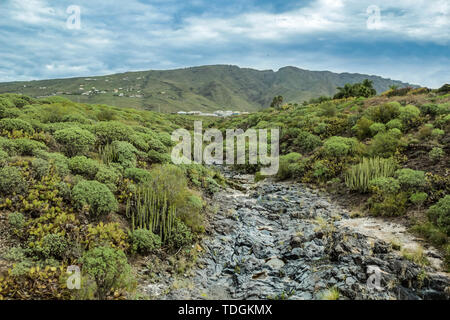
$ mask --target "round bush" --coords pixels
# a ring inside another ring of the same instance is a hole
[[[450,235],[450,195],[446,195],[445,197],[440,199],[437,204],[430,207],[428,211],[428,214],[431,220],[439,227],[447,233],[447,235]]]
[[[369,189],[373,192],[387,195],[388,194],[397,194],[400,189],[400,185],[398,180],[394,178],[390,177],[381,177],[379,178],[373,179],[369,181]]]
[[[416,106],[412,105],[408,105],[406,106],[401,108],[400,111],[399,119],[407,126],[414,122],[419,117],[420,113],[420,111]]]
[[[161,163],[159,164],[169,163],[171,160],[171,158],[169,154],[165,153],[159,153],[158,151],[154,150],[150,150],[147,154],[147,160],[151,163]]]
[[[397,170],[396,174],[401,185],[407,188],[413,188],[422,187],[424,186],[426,182],[425,177],[425,172],[421,171],[414,170],[407,168],[403,169]]]
[[[410,197],[410,201],[415,205],[420,206],[426,201],[428,197],[427,193],[423,192],[415,192],[417,193],[413,193]]]
[[[51,153],[39,150],[34,153],[38,156],[38,157],[48,161],[50,165],[54,167],[56,171],[56,172],[60,177],[64,177],[70,174],[69,165],[68,166],[69,161],[63,154],[57,153]]]
[[[377,134],[373,139],[370,146],[370,152],[373,156],[388,157],[392,156],[396,151],[399,144],[399,140],[397,135],[390,130],[397,130],[395,129],[391,129],[387,132]]]
[[[14,142],[14,148],[16,152],[18,155],[27,156],[31,156],[35,155],[38,151],[47,149],[46,145],[41,142],[25,138],[22,138],[13,140]]]
[[[161,247],[161,238],[157,235],[150,231],[146,229],[137,229],[130,233],[129,239],[130,237],[131,247],[132,251],[136,253],[140,253],[144,254],[149,253]]]
[[[76,156],[78,157],[74,157],[69,160],[69,169],[75,174],[79,174],[89,178],[94,178],[98,171],[100,167],[100,164],[96,161],[92,159],[88,158],[84,156]]]
[[[322,146],[322,142],[320,138],[317,136],[308,132],[304,131],[302,131],[297,137],[294,141],[294,145],[298,145],[300,149],[305,152],[311,152],[315,150],[318,147]]]
[[[174,222],[174,225],[171,236],[168,240],[169,245],[173,247],[177,248],[181,247],[185,245],[191,244],[193,239],[191,231],[180,219],[176,218]]]
[[[111,145],[115,152],[116,161],[122,165],[125,168],[135,167],[136,165],[136,154],[138,151],[131,143],[123,141],[114,141]]]
[[[121,289],[127,287],[131,278],[131,268],[123,251],[107,247],[97,247],[85,252],[81,260],[83,264],[82,270],[84,274],[88,275],[96,284],[96,293],[97,299],[105,300],[112,289]]]
[[[77,127],[68,128],[54,132],[54,137],[57,142],[63,145],[64,153],[70,157],[75,156],[79,154],[85,154],[94,146],[96,139],[95,135],[88,131]]]
[[[445,131],[441,129],[436,129],[438,128],[434,129],[433,129],[431,133],[432,137],[436,139],[440,139],[441,137],[445,135]]]
[[[371,134],[374,136],[375,135],[381,132],[385,132],[386,130],[386,126],[382,123],[373,123],[370,127]]]
[[[20,230],[21,229],[25,226],[26,220],[23,214],[19,212],[13,212],[15,213],[10,213],[8,216],[8,222],[11,227],[16,230]]]
[[[46,234],[43,238],[41,247],[38,249],[42,255],[46,258],[62,258],[68,249],[68,245],[67,241],[63,236],[56,234]]]
[[[20,193],[26,189],[26,183],[23,178],[18,168],[12,167],[5,167],[0,169],[0,192],[4,194]]]
[[[81,181],[72,189],[72,198],[74,202],[75,207],[79,209],[89,205],[89,212],[93,215],[97,217],[101,215],[110,213],[118,210],[118,205],[117,201],[112,193],[109,188],[105,185],[97,181]]]
[[[353,154],[356,150],[357,145],[358,141],[352,138],[348,138],[337,136],[333,136],[325,141],[324,146],[325,154],[329,156],[339,157]]]
[[[124,175],[125,178],[130,179],[137,183],[143,183],[148,181],[152,178],[150,172],[144,169],[136,168],[129,168],[125,170]]]
[[[120,122],[114,121],[109,121],[107,122],[99,122],[93,127],[93,131],[96,135],[101,144],[105,145],[114,141],[129,141],[130,136],[132,132],[129,127],[124,124]]]
[[[38,179],[40,179],[45,176],[49,174],[50,170],[50,165],[48,161],[39,158],[32,160],[32,166],[34,173],[35,177]]]
[[[0,149],[0,167],[1,167],[5,166],[8,162],[9,156],[7,152],[3,150]]]
[[[289,166],[300,161],[302,157],[302,155],[294,152],[295,153],[290,153],[279,158],[279,169],[276,176],[278,180],[283,180],[292,177],[292,172],[289,170],[293,168]]]
[[[438,147],[434,147],[429,153],[429,156],[432,161],[436,162],[441,160],[445,155],[445,153],[443,149]]]
[[[391,119],[386,125],[387,128],[390,129],[399,129],[401,131],[403,129],[403,125],[400,119]]]
[[[121,176],[116,170],[105,167],[102,166],[97,173],[95,177],[95,181],[96,180],[107,185],[109,189],[114,193],[117,189],[116,185],[119,183]]]
[[[14,119],[6,118],[0,120],[0,131],[3,130],[11,131],[16,130],[21,130],[24,132],[29,133],[33,133],[33,127],[27,122],[23,120],[19,119]]]

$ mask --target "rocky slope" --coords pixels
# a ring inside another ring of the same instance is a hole
[[[346,210],[329,201],[327,197],[300,184],[268,182],[253,184],[251,176],[230,175],[233,179],[243,184],[246,191],[228,189],[214,195],[213,203],[220,209],[211,220],[210,236],[203,244],[204,252],[189,286],[168,290],[171,282],[144,285],[143,289],[150,297],[158,299],[264,299],[270,298],[309,299],[322,299],[331,288],[338,289],[340,299],[449,299],[450,277],[438,270],[441,260],[438,253],[431,248],[424,251],[424,255],[433,262],[428,265],[418,264],[402,256],[389,242],[389,235],[395,235],[409,246],[419,245],[416,238],[405,236],[405,231],[398,226],[367,220],[356,223]],[[379,231],[371,233],[371,228]]]

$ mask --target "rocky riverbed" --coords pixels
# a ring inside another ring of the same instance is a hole
[[[219,209],[210,220],[209,236],[201,245],[203,253],[199,259],[189,286],[168,289],[170,280],[166,279],[162,282],[145,285],[143,289],[151,298],[162,299],[323,299],[330,291],[339,293],[339,299],[449,299],[450,277],[439,270],[441,258],[436,250],[430,248],[423,251],[423,257],[432,262],[427,265],[414,262],[404,257],[399,249],[404,243],[394,244],[393,239],[404,242],[407,247],[419,246],[419,240],[407,234],[405,228],[374,219],[356,220],[350,218],[349,212],[329,200],[327,196],[300,184],[266,181],[255,184],[252,176],[228,173],[228,177],[242,185],[244,191],[227,189],[215,194],[212,203]]]

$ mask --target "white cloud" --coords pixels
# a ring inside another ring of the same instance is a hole
[[[396,43],[406,41],[431,45],[448,45],[450,40],[450,0],[419,0],[412,3],[406,0],[315,0],[304,6],[277,13],[256,9],[224,14],[219,11],[191,14],[189,10],[179,13],[180,7],[184,8],[189,4],[171,0],[155,1],[151,4],[136,0],[130,0],[126,2],[112,1],[77,0],[75,4],[81,7],[81,30],[67,30],[65,23],[68,16],[65,9],[73,1],[65,0],[56,2],[43,0],[8,0],[0,13],[0,27],[3,31],[0,35],[0,80],[31,78],[45,78],[102,74],[141,69],[164,68],[215,63],[231,63],[249,67],[276,68],[289,64],[311,69],[371,73],[383,72],[383,76],[425,84],[428,80],[414,81],[408,79],[408,61],[385,60],[370,53],[363,59],[357,53],[350,55],[340,52],[333,53],[333,45],[341,51],[345,48],[339,43],[352,43],[357,51],[357,43],[384,42]],[[445,60],[411,62],[410,70],[424,70],[409,76],[413,78],[425,75],[443,81],[448,74]],[[377,30],[368,30],[366,8],[371,5],[378,5],[381,11],[381,24]],[[211,6],[209,2],[197,0],[198,7]],[[386,63],[384,71],[380,66],[381,60]]]

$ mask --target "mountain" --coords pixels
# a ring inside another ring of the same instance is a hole
[[[378,93],[385,91],[392,85],[403,87],[409,84],[379,77],[360,74],[342,73],[338,74],[327,71],[310,71],[292,67],[284,67],[277,71],[269,70],[262,71],[228,65],[213,65],[171,70],[156,70],[124,73],[104,76],[87,77],[19,82],[0,83],[0,93],[14,92],[36,97],[55,95],[63,95],[76,102],[113,105],[123,107],[131,107],[166,112],[199,110],[200,111],[227,110],[254,111],[269,106],[271,101],[274,96],[282,95],[286,102],[300,103],[306,100],[324,95],[333,95],[336,91],[336,87],[351,83],[361,82],[365,79],[373,80],[374,86]]]

